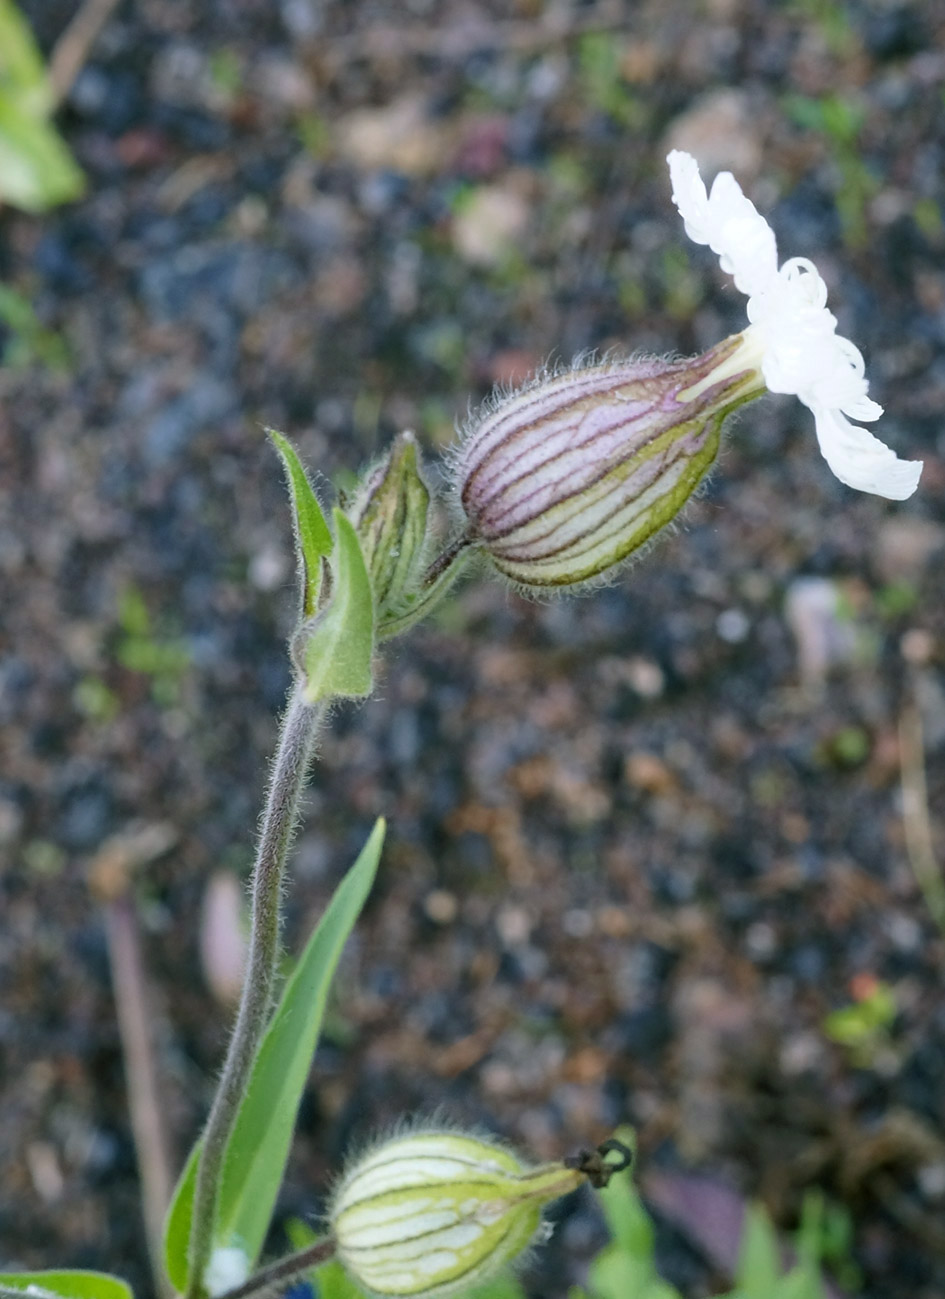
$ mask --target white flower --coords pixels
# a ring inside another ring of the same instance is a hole
[[[826,307],[826,286],[812,262],[794,257],[779,268],[774,233],[728,171],[718,174],[708,194],[694,157],[675,150],[668,155],[674,200],[693,242],[708,245],[719,257],[722,269],[733,276],[736,287],[748,297],[749,328],[744,332],[744,345],[756,356],[768,390],[796,395],[813,413],[820,450],[834,474],[848,486],[892,499],[905,499],[916,490],[923,463],[903,460],[868,431],[850,420],[874,421],[882,414],[882,408],[868,397],[862,354],[850,341],[836,334],[837,320]]]

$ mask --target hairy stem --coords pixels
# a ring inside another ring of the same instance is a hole
[[[280,900],[284,866],[298,815],[299,801],[324,706],[311,706],[304,699],[304,682],[297,679],[285,713],[273,769],[252,878],[252,915],[248,960],[236,1024],[203,1137],[195,1185],[189,1253],[188,1299],[199,1299],[204,1293],[203,1277],[211,1254],[218,1189],[226,1147],[270,1011],[279,950]]]
[[[300,1274],[331,1259],[335,1252],[335,1240],[327,1237],[294,1254],[281,1259],[256,1273],[240,1285],[220,1295],[218,1299],[246,1299],[250,1296],[265,1294],[293,1280]]]

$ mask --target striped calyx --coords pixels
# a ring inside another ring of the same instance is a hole
[[[577,1188],[588,1174],[580,1168],[559,1163],[530,1169],[508,1150],[482,1139],[448,1132],[427,1132],[392,1138],[355,1163],[336,1190],[329,1214],[338,1255],[354,1280],[372,1294],[380,1296],[444,1296],[467,1291],[510,1262],[531,1243],[540,1227],[542,1206]]]
[[[562,587],[598,577],[625,559],[675,517],[715,460],[723,421],[739,405],[764,392],[763,381],[750,363],[738,364],[739,336],[694,359],[670,361],[649,358],[600,364],[542,378],[488,408],[466,433],[456,458],[457,491],[472,540],[506,576],[526,587]]]

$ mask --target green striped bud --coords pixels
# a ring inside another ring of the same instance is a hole
[[[382,638],[399,630],[420,596],[424,563],[427,549],[430,494],[421,476],[416,443],[413,433],[405,432],[398,436],[386,458],[367,474],[350,514],[358,535],[371,579],[375,603],[378,635]]]
[[[608,362],[538,379],[520,391],[491,403],[466,432],[455,459],[457,494],[468,523],[467,540],[484,552],[500,572],[527,588],[567,586],[601,576],[647,542],[677,515],[716,459],[723,422],[734,409],[765,391],[759,372],[739,357],[740,335],[695,358],[675,361],[648,359]]]
[[[585,1154],[566,1162],[529,1168],[507,1149],[479,1138],[450,1132],[426,1132],[392,1138],[358,1160],[336,1188],[329,1216],[339,1258],[357,1283],[376,1296],[415,1296],[430,1299],[472,1289],[518,1256],[540,1233],[542,1206],[576,1189],[586,1177],[601,1185],[621,1165],[603,1164],[600,1154]]]

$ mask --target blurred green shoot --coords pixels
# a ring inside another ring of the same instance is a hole
[[[862,1282],[861,1271],[852,1258],[853,1236],[853,1223],[849,1208],[829,1199],[818,1189],[812,1189],[805,1194],[802,1205],[800,1224],[795,1239],[799,1257],[809,1260],[815,1265],[825,1264],[840,1286],[854,1294],[860,1289]]]
[[[844,4],[839,0],[795,0],[796,8],[817,26],[829,51],[836,56],[843,57],[853,52],[857,43],[856,31]]]
[[[830,94],[818,98],[796,95],[786,96],[783,106],[787,115],[800,127],[823,137],[836,171],[835,201],[845,242],[852,247],[862,247],[867,241],[866,205],[879,189],[878,182],[863,160],[860,135],[865,122],[865,112],[862,106],[840,95]]]
[[[28,26],[12,0],[0,0],[0,201],[37,213],[78,197],[85,188],[84,178],[66,146],[50,123],[53,103],[42,59]]]
[[[0,284],[0,325],[6,333],[0,363],[11,368],[21,369],[35,363],[60,372],[68,370],[70,363],[69,353],[61,336],[43,326],[27,298],[8,286]],[[0,190],[2,190],[2,174],[0,174]]]
[[[889,984],[870,975],[863,975],[854,980],[853,994],[854,999],[851,1003],[828,1014],[823,1020],[822,1030],[827,1038],[849,1050],[852,1062],[861,1067],[869,1067],[878,1051],[889,1044],[889,1034],[898,1012],[895,994]]]
[[[906,580],[901,579],[886,584],[875,591],[874,600],[877,610],[883,619],[893,621],[911,612],[919,602],[920,594],[915,584]]]
[[[190,651],[185,642],[178,639],[163,639],[154,635],[148,610],[141,592],[131,585],[122,592],[119,604],[118,617],[121,634],[114,654],[122,667],[150,678],[153,698],[159,706],[168,707],[177,702],[181,680],[191,661]]]
[[[639,127],[646,114],[644,108],[632,93],[622,75],[621,66],[623,47],[611,32],[589,32],[580,38],[578,49],[581,90],[585,101],[598,111],[612,118],[615,123],[626,128]]]
[[[813,1191],[805,1198],[800,1229],[795,1242],[797,1262],[784,1264],[782,1244],[766,1210],[760,1205],[749,1205],[746,1211],[733,1289],[719,1299],[827,1299],[820,1263],[828,1262],[848,1281],[856,1275],[849,1257],[851,1241],[850,1221],[844,1210],[827,1204],[820,1192]],[[659,1276],[655,1259],[655,1231],[651,1220],[629,1175],[614,1178],[610,1187],[600,1193],[612,1239],[590,1263],[587,1288],[572,1287],[568,1299],[683,1299],[679,1291]],[[620,1140],[632,1145],[632,1131],[626,1128],[617,1134]]]
[[[224,99],[228,101],[236,98],[242,88],[244,73],[243,60],[234,49],[223,46],[211,52],[208,62],[208,71],[211,83],[215,91]]]

